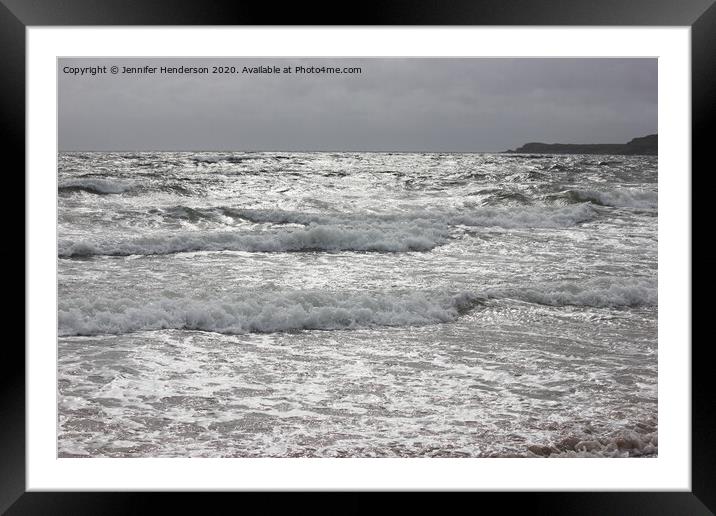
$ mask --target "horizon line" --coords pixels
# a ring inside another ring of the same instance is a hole
[[[360,150],[338,149],[316,150],[260,149],[255,150],[235,149],[144,149],[140,150],[134,149],[94,149],[90,150],[76,149],[58,149],[58,152],[275,152],[298,153],[313,153],[324,152],[345,153],[354,152],[377,153],[471,153],[475,154],[482,153],[507,153],[507,150],[497,151],[492,151],[442,150]]]

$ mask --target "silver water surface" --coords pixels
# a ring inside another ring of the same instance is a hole
[[[58,174],[59,456],[363,457],[378,456],[652,456],[657,454],[657,167],[655,157],[399,153],[62,153]]]

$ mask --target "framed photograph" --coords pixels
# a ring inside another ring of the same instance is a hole
[[[4,0],[1,8],[5,139],[25,178],[26,274],[25,348],[11,347],[8,363],[25,365],[3,376],[1,509],[11,514],[57,510],[75,514],[122,513],[159,491],[530,491],[521,500],[551,512],[712,514],[714,454],[708,444],[714,416],[706,376],[708,343],[691,338],[692,168],[704,162],[713,101],[716,9],[708,0],[667,7],[651,1],[597,7],[586,2],[491,2],[444,5],[385,3],[346,21],[311,8],[273,13],[234,3],[92,4],[81,1],[24,3]]]

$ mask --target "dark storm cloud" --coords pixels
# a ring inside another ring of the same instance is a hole
[[[577,143],[619,143],[657,131],[657,59],[365,59],[343,58],[307,59],[185,59],[165,58],[135,59],[59,59],[59,146],[61,150],[399,150],[502,151],[530,141]],[[110,73],[82,77],[62,72],[67,67],[114,66],[153,66],[255,66],[259,65],[361,67],[361,74],[322,75],[272,74],[114,75]]]

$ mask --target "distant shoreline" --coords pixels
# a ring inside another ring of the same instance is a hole
[[[505,151],[505,153],[534,154],[589,154],[612,155],[658,155],[658,134],[653,134],[642,137],[633,139],[629,142],[625,144],[566,144],[556,143],[552,144],[532,142],[525,144],[517,149]]]

